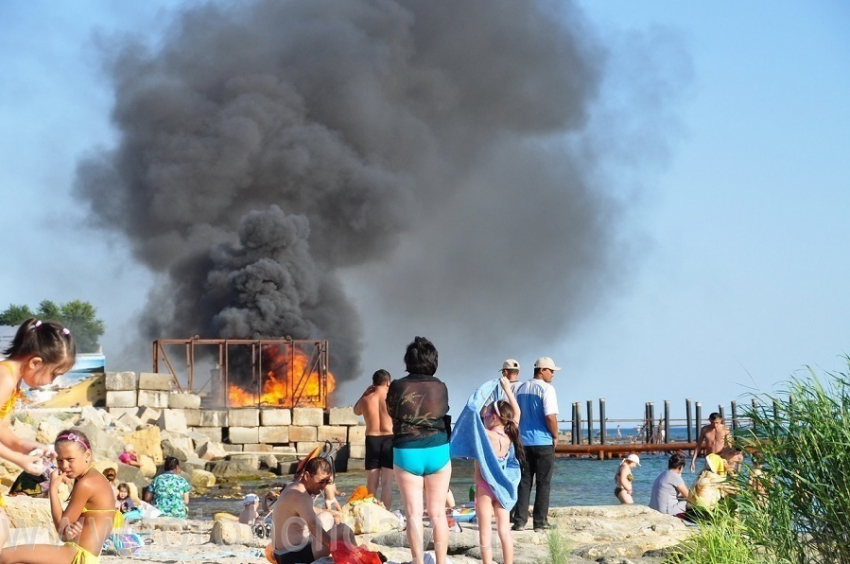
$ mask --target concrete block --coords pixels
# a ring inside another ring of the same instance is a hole
[[[269,453],[273,452],[271,445],[258,443],[259,444],[243,444],[243,452],[258,453]]]
[[[188,427],[196,427],[200,426],[201,420],[201,415],[202,411],[199,409],[183,409],[184,415]]]
[[[113,418],[120,419],[123,415],[128,414],[136,417],[139,410],[138,407],[113,407],[107,409],[110,414]]]
[[[137,406],[137,393],[133,390],[128,391],[106,391],[106,406],[109,408],[128,408]]]
[[[158,424],[161,430],[184,433],[188,431],[186,419],[183,410],[177,409],[163,409]]]
[[[138,415],[139,419],[145,424],[156,424],[161,416],[161,411],[152,407],[144,406],[139,408]]]
[[[170,374],[142,373],[139,375],[138,390],[159,391],[171,392],[173,388],[173,378]]]
[[[292,415],[290,409],[262,409],[260,412],[260,420],[262,426],[287,426],[292,424]]]
[[[256,454],[232,453],[228,455],[227,460],[240,463],[250,467],[256,470],[260,469],[259,456]]]
[[[243,445],[221,444],[222,448],[228,453],[238,452],[242,452],[243,450]]]
[[[250,443],[254,444],[259,442],[259,436],[258,427],[234,427],[232,426],[228,428],[229,443],[234,444],[243,444]]]
[[[168,438],[161,441],[161,446],[164,457],[174,456],[183,462],[191,458],[196,458],[195,453],[192,447],[192,441],[187,437],[182,438]]]
[[[365,445],[361,446],[362,445],[350,445],[350,458],[361,459],[365,459]]]
[[[290,440],[289,426],[269,426],[267,427],[259,427],[259,439],[260,443],[275,443],[279,444],[288,443]]]
[[[228,419],[228,425],[234,427],[258,427],[260,423],[259,416],[259,409],[253,408],[240,408],[238,409],[229,409],[227,413]]]
[[[292,424],[299,426],[313,426],[317,427],[324,424],[324,411],[320,408],[299,408],[297,407],[292,409]]]
[[[222,427],[197,427],[192,429],[193,432],[204,435],[213,441],[220,442],[222,441]]]
[[[138,405],[148,407],[152,407],[158,409],[163,409],[168,408],[168,397],[169,393],[164,391],[153,391],[140,389],[138,392]]]
[[[301,442],[296,442],[296,450],[297,454],[308,454],[316,448],[324,445],[324,443],[315,441],[305,441]],[[365,456],[365,446],[364,448],[364,458]]]
[[[347,442],[347,426],[322,426],[318,428],[318,432],[317,441],[327,441],[345,443]]]
[[[132,430],[136,430],[140,426],[143,424],[141,420],[132,413],[125,413],[116,420],[120,423],[126,426]]]
[[[353,407],[334,407],[329,409],[329,425],[333,426],[340,425],[348,425],[352,426],[359,425],[362,423],[361,417],[354,414]]]
[[[366,428],[364,424],[364,426],[352,426],[348,428],[348,442],[352,444],[365,445]]]
[[[168,402],[168,407],[172,409],[189,409],[198,410],[201,405],[201,399],[198,395],[187,393],[173,393],[169,395]]]
[[[214,460],[223,459],[227,456],[228,452],[221,444],[213,441],[208,441],[195,448],[195,452],[200,459],[209,460]]]
[[[227,427],[228,425],[227,411],[221,410],[201,410],[201,420],[200,427]]]
[[[317,441],[317,427],[309,426],[289,426],[289,442],[312,441]]]
[[[137,388],[137,375],[133,372],[109,372],[105,374],[105,389],[108,391],[135,391]]]
[[[278,454],[296,454],[296,450],[294,446],[272,446],[272,452]]]

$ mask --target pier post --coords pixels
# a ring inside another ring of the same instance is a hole
[[[736,437],[737,432],[739,427],[737,413],[737,405],[735,400],[731,400],[731,405],[732,430],[733,437]]]
[[[577,430],[576,427],[576,404],[574,401],[571,406],[571,436],[570,440],[573,445],[577,444],[576,443]]]
[[[695,407],[695,435],[698,439],[700,429],[702,425],[702,410],[701,412],[702,407],[701,402],[696,402]]]
[[[588,445],[593,445],[593,405],[592,400],[587,400],[587,431]]]
[[[664,443],[669,445],[670,441],[670,404],[668,400],[664,400]]]
[[[599,398],[599,410],[600,432],[600,444],[604,445],[606,444],[607,424],[605,408],[605,398]]]
[[[724,406],[720,405],[718,405],[718,412],[721,418],[724,422],[725,424],[725,413]]]
[[[692,429],[693,431],[692,422],[692,411],[691,400],[692,399],[688,398],[685,400],[686,404],[686,415],[687,437],[687,443],[693,443]]]
[[[581,445],[581,407],[580,402],[575,402],[576,416],[576,420],[575,424],[577,433],[575,434],[576,444]]]
[[[774,422],[778,424],[780,417],[780,409],[779,404],[777,399],[773,399],[773,414]]]

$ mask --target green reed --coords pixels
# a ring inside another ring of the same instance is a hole
[[[547,532],[547,540],[549,552],[549,564],[566,564],[570,553],[569,543],[561,531],[557,529],[553,529]]]
[[[825,383],[810,368],[805,376],[792,378],[787,384],[787,391],[777,395],[757,395],[755,405],[745,410],[744,416],[751,419],[752,425],[738,433],[737,444],[750,454],[752,462],[746,465],[735,479],[738,490],[729,500],[735,509],[733,513],[713,517],[710,522],[700,524],[700,531],[691,542],[682,544],[678,562],[699,563],[713,561],[697,556],[712,549],[737,550],[739,544],[755,548],[749,562],[807,563],[850,562],[850,376],[845,373],[826,373]],[[733,561],[731,556],[714,561]]]

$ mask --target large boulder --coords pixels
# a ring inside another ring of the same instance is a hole
[[[97,456],[108,459],[117,459],[118,455],[123,452],[124,443],[120,436],[116,436],[109,433],[106,429],[93,422],[85,422],[81,424],[73,427],[85,434],[88,438],[93,452]]]
[[[196,458],[195,453],[192,447],[192,440],[186,437],[171,437],[161,441],[162,452],[164,457],[174,457],[181,461],[185,461],[191,458]]]
[[[199,469],[194,469],[191,474],[190,483],[194,488],[209,488],[214,486],[216,482],[215,475],[211,472]]]
[[[6,507],[5,511],[9,519],[10,527],[15,528],[50,528],[53,532],[54,540],[58,540],[58,536],[55,532],[49,499],[45,498],[35,498],[24,495],[16,496],[5,496]]]
[[[207,439],[198,446],[195,451],[199,458],[206,460],[218,460],[226,458],[229,454],[220,443],[213,441]]]
[[[67,420],[62,420],[52,415],[46,418],[41,420],[38,424],[35,441],[44,444],[53,444],[59,433],[73,426],[72,422]]]
[[[255,547],[264,547],[268,544],[268,540],[255,537],[250,526],[231,520],[219,520],[214,522],[210,537],[210,542],[221,545],[245,545]]]
[[[152,459],[155,465],[161,465],[164,460],[163,452],[161,444],[162,440],[161,432],[159,427],[150,425],[138,429],[132,433],[128,433],[123,436],[124,443],[128,443],[134,445],[136,450],[139,455],[147,455]]]
[[[343,513],[346,523],[354,530],[355,534],[362,534],[383,533],[399,529],[399,520],[397,516],[386,509],[383,506],[373,502],[360,502],[362,503],[348,504],[344,507]]]
[[[269,476],[269,473],[260,471],[238,462],[226,461],[220,461],[212,463],[208,463],[207,469],[214,474],[218,480],[251,479],[255,479]]]

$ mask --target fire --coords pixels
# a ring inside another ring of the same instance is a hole
[[[250,406],[271,406],[288,408],[295,406],[324,406],[326,397],[335,387],[335,378],[328,372],[323,396],[320,372],[309,356],[297,347],[266,346],[263,350],[263,366],[262,393],[258,394],[231,383],[228,390],[229,405],[233,407]]]

